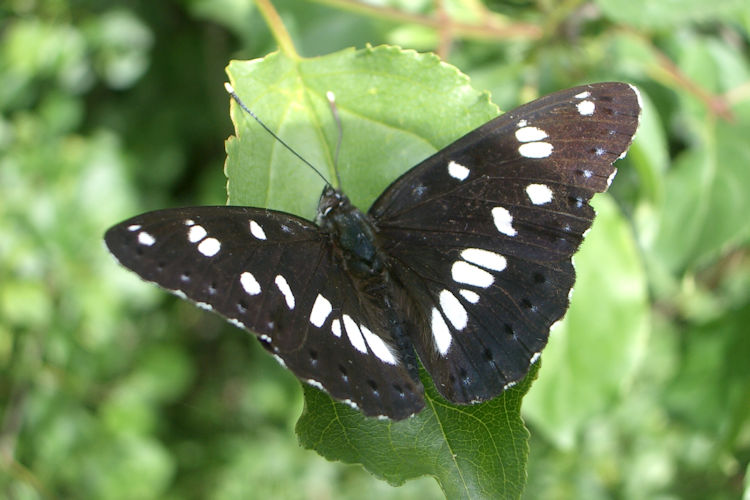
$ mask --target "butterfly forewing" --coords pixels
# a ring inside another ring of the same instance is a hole
[[[425,160],[393,183],[370,209],[395,275],[415,301],[423,326],[413,333],[415,347],[440,392],[450,400],[463,403],[491,398],[525,375],[532,360],[546,343],[550,326],[564,314],[575,276],[571,260],[595,214],[588,202],[594,193],[606,190],[616,170],[611,164],[625,153],[637,128],[640,106],[637,92],[630,84],[606,83],[582,86],[552,94],[496,118]]]
[[[423,389],[401,362],[399,350],[389,343],[389,326],[384,315],[369,314],[350,278],[338,264],[328,239],[311,222],[284,213],[245,207],[192,207],[151,212],[126,221],[110,229],[105,236],[106,245],[121,263],[142,277],[221,315],[233,323],[258,335],[262,345],[301,379],[359,408],[366,414],[403,418],[420,410],[423,405]]]

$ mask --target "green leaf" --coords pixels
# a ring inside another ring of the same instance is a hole
[[[609,407],[632,380],[647,338],[649,319],[647,281],[635,242],[629,226],[609,195],[595,197],[593,204],[597,211],[595,222],[575,259],[577,278],[568,313],[562,323],[552,329],[548,345],[542,355],[543,365],[533,391],[527,397],[524,404],[524,416],[561,448],[569,449],[573,447],[580,432],[591,418]]]
[[[664,188],[664,176],[669,164],[669,157],[668,146],[663,127],[659,120],[659,116],[654,105],[647,94],[641,91],[641,96],[643,104],[643,109],[636,138],[627,155],[629,161],[637,170],[640,182],[641,195],[647,202],[656,203],[662,201]]]
[[[707,123],[704,132],[706,139],[705,144],[687,151],[678,158],[667,175],[665,195],[655,239],[650,249],[659,264],[676,273],[705,262],[727,248],[745,242],[750,234],[750,219],[746,216],[750,211],[750,199],[747,195],[746,186],[750,185],[750,143],[746,140],[750,135],[750,105],[745,104],[734,109],[737,122],[732,124],[723,122]]]
[[[278,135],[319,168],[328,179],[335,179],[332,163],[338,134],[324,93],[334,91],[345,134],[338,165],[342,183],[353,202],[364,210],[394,179],[417,162],[498,114],[486,95],[469,87],[468,78],[436,57],[390,47],[376,47],[358,51],[347,50],[319,58],[294,60],[278,52],[258,61],[232,62],[227,71],[240,98]],[[488,404],[457,408],[438,397],[430,381],[426,380],[428,404],[426,410],[408,421],[395,423],[368,419],[321,392],[306,387],[306,410],[296,430],[304,446],[312,447],[329,459],[362,464],[377,476],[396,484],[420,475],[433,475],[450,498],[518,498],[524,486],[528,435],[520,417],[520,402],[530,383],[529,379]],[[239,136],[228,141],[226,170],[231,203],[270,207],[312,218],[323,184],[320,178],[235,107],[233,117]]]
[[[344,189],[354,204],[364,211],[385,188],[403,172],[448,143],[497,115],[498,109],[489,102],[488,95],[472,89],[466,76],[431,54],[421,54],[392,47],[375,47],[356,51],[351,49],[312,59],[293,60],[279,52],[254,61],[232,61],[227,70],[235,90],[248,106],[277,134],[335,184],[333,160],[338,134],[325,94],[329,90],[334,92],[343,127],[343,139],[339,160],[339,169]],[[314,217],[323,183],[320,178],[265,132],[249,117],[234,107],[233,118],[238,136],[228,139],[226,168],[230,203],[279,209],[309,218]]]
[[[690,22],[718,20],[723,17],[728,18],[733,14],[739,13],[744,5],[744,0],[716,0],[709,2],[702,0],[664,0],[656,2],[647,0],[596,0],[596,4],[600,7],[606,16],[621,23],[628,24],[644,28],[667,28]]]
[[[345,405],[331,400],[324,392],[305,385],[307,406],[296,426],[302,446],[313,449],[330,460],[339,460],[346,463],[360,463],[376,476],[398,486],[408,479],[422,475],[431,475],[438,481],[447,498],[518,498],[524,489],[528,454],[528,433],[520,417],[520,404],[538,370],[538,362],[523,381],[489,402],[468,406],[455,406],[441,398],[423,371],[422,377],[426,390],[426,408],[416,416],[400,422],[370,419]]]
[[[685,329],[681,334],[684,347],[679,365],[679,370],[674,377],[666,395],[665,401],[669,407],[679,418],[708,433],[718,434],[717,447],[731,447],[750,418],[750,366],[747,362],[750,357],[750,337],[747,333],[750,320],[750,305],[746,305],[740,309],[730,312],[711,322]]]
[[[649,264],[654,273],[662,273],[666,270],[674,275],[707,263],[731,247],[746,242],[750,233],[750,220],[745,216],[750,210],[750,201],[744,188],[750,181],[750,144],[747,140],[750,129],[750,103],[737,99],[727,99],[738,103],[729,110],[732,114],[731,122],[712,114],[703,101],[686,92],[676,94],[679,111],[679,130],[688,146],[677,157],[664,179],[664,197],[653,219],[640,218],[641,230],[648,237],[641,239],[648,252]],[[706,37],[694,36],[682,40],[675,46],[679,67],[688,77],[710,92],[718,94],[732,91],[750,78],[750,66],[745,58],[731,52],[729,45]]]

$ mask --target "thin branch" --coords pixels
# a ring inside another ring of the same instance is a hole
[[[451,47],[453,38],[451,27],[452,22],[448,13],[445,9],[444,0],[435,0],[435,9],[437,13],[437,17],[440,22],[439,27],[439,41],[437,49],[437,53],[440,58],[444,60],[447,60]]]
[[[269,0],[255,0],[256,4],[271,32],[274,38],[279,45],[281,52],[294,59],[301,59],[295,48],[290,35],[286,29],[278,13]]]
[[[534,24],[520,23],[508,24],[498,21],[498,16],[487,17],[485,22],[481,24],[473,24],[450,20],[449,30],[452,36],[458,38],[490,40],[503,40],[511,38],[521,38],[536,39],[542,36],[542,29]],[[438,31],[445,29],[444,20],[439,16],[429,16],[405,12],[394,8],[364,4],[355,0],[312,0],[318,3],[367,16],[375,17],[395,22],[411,23],[432,28]]]
[[[733,114],[728,103],[724,97],[712,94],[700,86],[684,74],[675,63],[672,62],[664,53],[655,48],[655,55],[663,70],[677,83],[683,88],[703,102],[712,114],[716,115],[729,122],[733,122],[734,118]]]
[[[680,68],[662,51],[653,44],[652,40],[641,34],[629,29],[625,29],[626,32],[641,39],[644,43],[650,47],[658,63],[657,69],[664,75],[690,94],[702,101],[711,114],[719,117],[728,122],[733,122],[735,119],[730,107],[730,102],[726,96],[715,95],[703,88],[682,72]]]

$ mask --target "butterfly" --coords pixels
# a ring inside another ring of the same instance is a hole
[[[453,403],[467,404],[489,400],[523,379],[547,342],[550,327],[564,316],[575,279],[572,258],[593,221],[592,196],[607,189],[616,173],[613,163],[626,154],[638,126],[641,104],[637,88],[626,83],[597,83],[553,93],[497,117],[413,167],[387,187],[366,213],[353,206],[344,193],[327,184],[322,193],[315,222],[286,213],[260,208],[233,206],[208,206],[158,210],[137,216],[111,227],[104,236],[108,249],[121,264],[145,279],[218,314],[256,336],[264,348],[303,381],[360,410],[364,415],[403,419],[419,412],[425,405],[424,388],[418,374],[420,361],[441,395]]]

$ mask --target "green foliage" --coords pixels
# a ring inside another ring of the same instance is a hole
[[[528,450],[528,433],[520,418],[520,403],[536,373],[538,365],[534,365],[532,372],[523,382],[489,402],[468,407],[452,405],[438,395],[425,373],[421,375],[426,385],[427,407],[417,416],[401,422],[380,421],[364,418],[360,413],[337,402],[315,388],[305,387],[306,408],[295,429],[303,446],[314,449],[328,459],[364,465],[369,471],[395,485],[401,485],[405,480],[424,475],[435,476],[447,498],[518,498],[524,488]]]
[[[543,357],[544,367],[523,405],[525,415],[545,437],[561,449],[570,450],[576,446],[576,439],[585,429],[591,416],[607,411],[631,384],[645,347],[649,330],[649,316],[645,274],[627,221],[609,197],[601,195],[592,202],[597,212],[595,223],[575,258],[577,278],[570,308],[563,322],[554,329]]]
[[[750,498],[750,388],[748,326],[750,319],[750,266],[747,188],[750,159],[750,8],[739,0],[664,2],[597,0],[593,2],[396,2],[396,11],[349,2],[274,2],[302,57],[285,50],[268,56],[286,37],[277,24],[267,25],[257,6],[245,0],[119,3],[11,0],[0,11],[0,313],[0,496],[16,498],[408,498],[475,498],[519,497],[524,487],[527,498]],[[536,381],[530,379],[487,405],[456,409],[442,403],[427,382],[429,409],[403,424],[369,420],[307,387],[304,406],[299,383],[261,350],[249,336],[142,283],[116,265],[104,250],[100,239],[107,226],[142,211],[175,205],[224,203],[225,157],[230,200],[312,215],[321,185],[316,176],[234,110],[231,115],[240,137],[222,143],[232,132],[223,80],[229,59],[259,59],[229,64],[229,75],[241,96],[283,138],[330,177],[336,135],[324,93],[334,90],[345,128],[340,163],[343,186],[362,209],[401,171],[497,113],[484,91],[504,110],[542,94],[584,82],[624,79],[641,87],[645,106],[640,132],[608,195],[596,198],[599,216],[576,261],[579,277],[567,320],[553,332]],[[395,43],[421,50],[440,50],[472,80],[432,56],[380,45]]]

